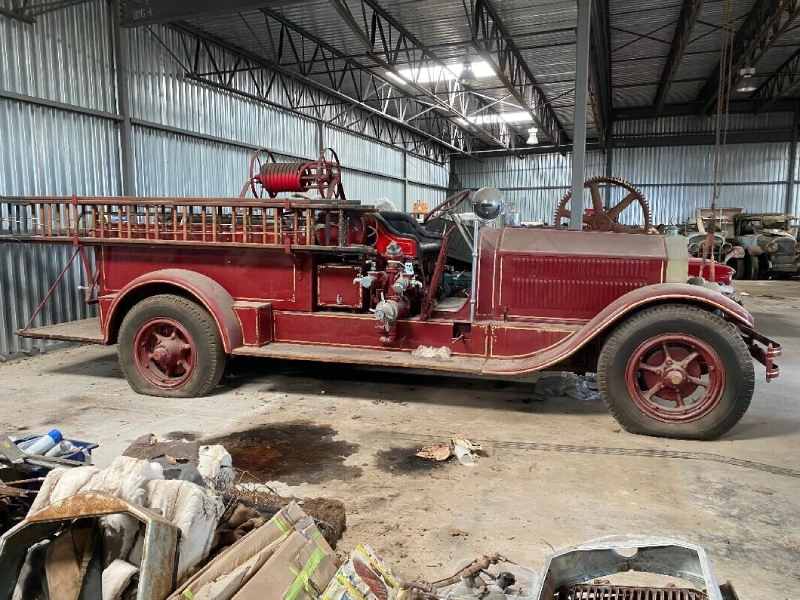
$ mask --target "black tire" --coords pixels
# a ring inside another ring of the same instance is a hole
[[[684,439],[710,440],[722,436],[736,424],[748,409],[754,391],[754,370],[748,349],[735,326],[709,311],[689,306],[671,304],[646,309],[630,318],[617,327],[605,342],[598,361],[597,374],[598,388],[610,412],[626,431],[637,434]],[[707,413],[692,421],[678,422],[666,422],[653,417],[639,408],[630,394],[626,381],[626,370],[629,360],[640,346],[650,339],[663,334],[680,334],[692,336],[711,347],[718,355],[724,370],[724,385],[718,403]]]
[[[226,355],[214,320],[204,308],[191,300],[175,295],[164,294],[150,297],[134,305],[126,315],[122,323],[118,337],[119,347],[118,353],[120,366],[132,389],[140,394],[163,397],[198,397],[206,395],[216,388],[224,372],[226,361]],[[185,381],[174,387],[160,387],[144,376],[137,365],[135,343],[138,332],[154,319],[169,319],[180,324],[187,334],[191,337],[193,368]]]
[[[734,278],[737,280],[746,280],[745,258],[736,258],[729,261],[729,265],[735,270]]]

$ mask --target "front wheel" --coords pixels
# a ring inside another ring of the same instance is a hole
[[[611,413],[627,431],[639,434],[688,439],[715,439],[730,430],[741,418],[749,406],[754,391],[754,371],[748,350],[737,329],[716,314],[694,307],[681,305],[665,305],[644,310],[619,326],[606,341],[598,361],[598,388]]]
[[[203,307],[183,297],[165,294],[150,297],[133,306],[122,322],[119,335],[119,360],[121,368],[134,391],[146,395],[166,397],[198,397],[208,394],[218,385],[225,367],[226,357],[214,319]]]

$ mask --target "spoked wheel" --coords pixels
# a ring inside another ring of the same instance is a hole
[[[137,333],[134,342],[134,354],[137,368],[144,378],[157,387],[167,389],[179,387],[189,379],[195,366],[197,351],[193,338],[181,324],[173,319],[165,318],[156,318],[144,324]]]
[[[621,324],[606,340],[598,361],[598,388],[611,413],[627,431],[641,434],[690,439],[714,439],[724,434],[736,424],[748,408],[754,390],[754,373],[751,358],[738,329],[717,315],[698,308],[682,305],[663,305],[644,310]]]
[[[583,229],[594,231],[607,231],[637,233],[649,233],[652,229],[652,219],[649,204],[643,194],[629,182],[620,178],[604,177],[596,177],[586,181],[584,187],[590,190],[592,204],[591,209],[583,215]],[[555,227],[561,227],[564,220],[569,221],[572,213],[568,207],[572,197],[572,191],[568,191],[561,199],[554,214],[554,223]],[[612,207],[605,209],[601,186],[609,186],[621,188],[627,192],[623,199]],[[619,222],[622,212],[634,204],[638,205],[641,213],[641,225],[624,225]]]
[[[326,148],[322,153],[320,157],[320,172],[317,173],[317,187],[321,197],[328,199],[334,198],[340,198],[341,194],[340,188],[341,178],[341,168],[339,159],[337,153],[331,148]]]
[[[217,386],[223,374],[226,358],[215,321],[203,307],[185,298],[172,295],[156,295],[137,303],[125,316],[119,331],[119,361],[129,383],[136,392],[149,395],[169,397],[196,397],[206,395]]]
[[[693,336],[681,334],[665,334],[655,336],[642,343],[628,360],[625,377],[631,398],[643,413],[665,422],[688,422],[701,418],[713,410],[719,402],[724,388],[725,371],[720,358],[716,351],[703,341]]]
[[[270,151],[263,149],[258,149],[252,154],[249,166],[249,185],[252,195],[256,198],[264,198],[267,193],[266,189],[260,185],[259,175],[262,173],[263,169],[266,164],[276,162],[274,155]]]

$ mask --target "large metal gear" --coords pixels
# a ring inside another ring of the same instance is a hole
[[[649,204],[643,194],[631,183],[621,178],[601,176],[589,179],[585,182],[584,187],[590,190],[592,201],[591,210],[583,215],[584,229],[594,231],[607,231],[637,233],[648,233],[652,231],[652,219]],[[629,192],[620,202],[613,207],[606,209],[600,191],[600,185],[609,185],[623,188]],[[619,223],[619,219],[622,212],[631,205],[636,200],[642,211],[642,226],[630,226]],[[571,190],[561,198],[554,214],[554,225],[559,228],[562,224],[562,219],[571,219],[571,212],[567,208],[572,196]]]

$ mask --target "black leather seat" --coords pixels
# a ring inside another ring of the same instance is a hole
[[[393,234],[416,238],[422,252],[437,252],[441,248],[442,238],[441,233],[431,230],[420,224],[408,213],[388,211],[381,211],[378,215],[381,220],[388,230]]]

